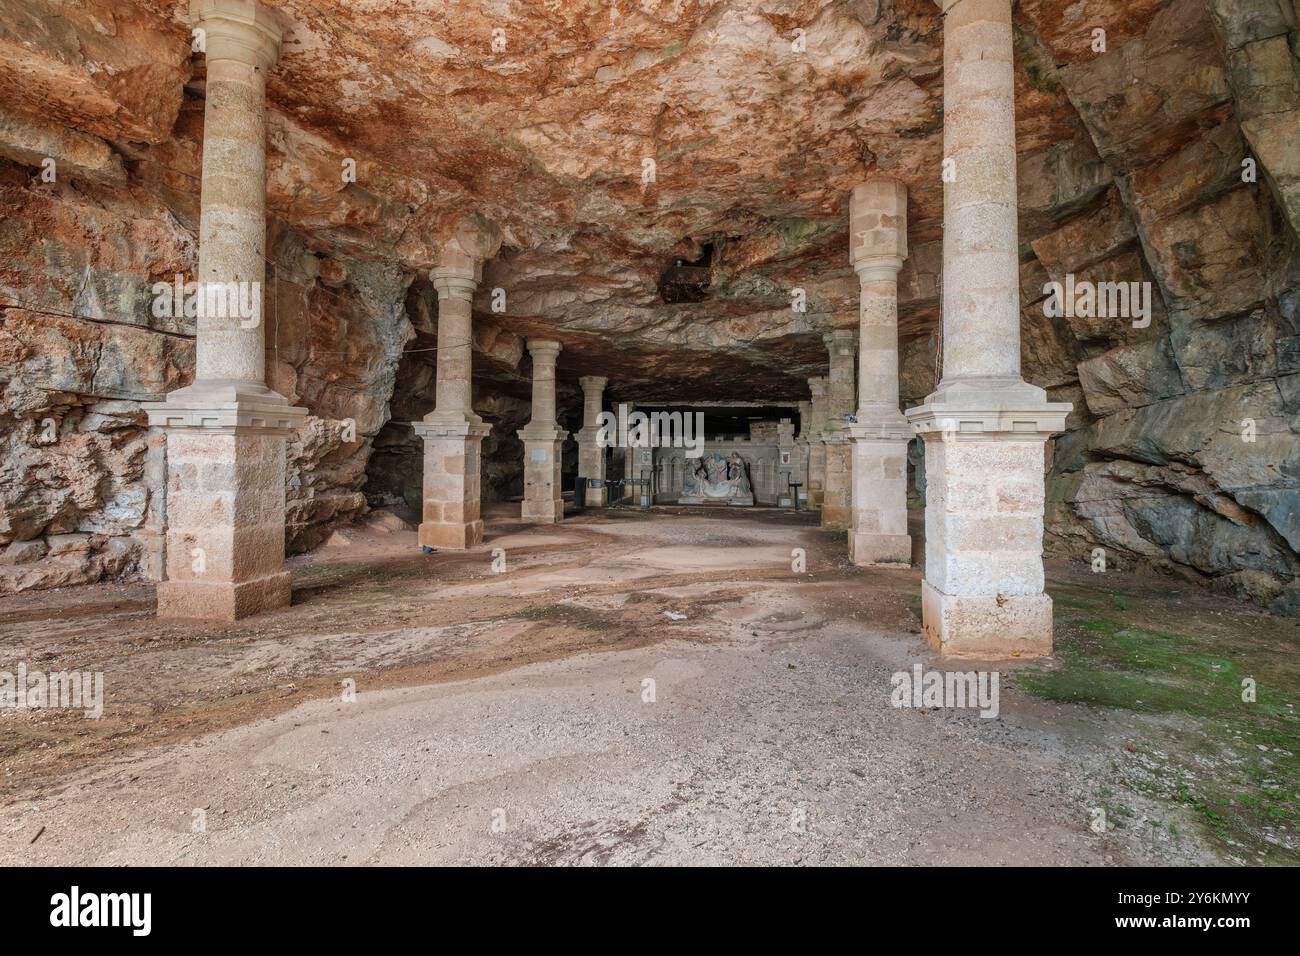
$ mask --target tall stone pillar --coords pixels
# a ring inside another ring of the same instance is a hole
[[[860,281],[860,306],[857,422],[849,428],[852,445],[852,527],[849,539],[849,558],[858,566],[910,566],[912,541],[908,533],[906,487],[908,442],[912,431],[899,406],[899,378],[897,296],[897,276],[907,255],[907,188],[896,180],[880,176],[855,187],[850,200],[850,257]]]
[[[263,302],[265,274],[265,79],[280,54],[281,28],[268,11],[253,0],[195,0],[191,7],[196,26],[204,30],[207,67],[200,219],[196,375],[192,384],[169,394],[164,402],[146,404],[150,424],[167,430],[167,579],[157,587],[159,617],[231,620],[290,604],[290,575],[284,568],[286,438],[306,414],[265,385]]]
[[[831,358],[827,389],[827,412],[822,434],[825,460],[824,487],[821,524],[824,529],[847,530],[851,524],[851,460],[848,425],[844,417],[852,414],[855,402],[855,381],[856,333],[850,330],[836,330],[823,336]]]
[[[482,543],[484,525],[481,516],[481,442],[491,429],[472,409],[472,299],[482,274],[482,264],[453,241],[443,249],[439,264],[429,274],[439,297],[436,396],[435,409],[414,425],[414,431],[424,442],[423,505],[418,537],[421,547],[464,551]]]
[[[578,480],[597,479],[601,481],[601,488],[586,488],[585,493],[585,503],[594,507],[604,507],[608,500],[604,481],[606,477],[605,460],[605,449],[598,441],[600,429],[599,421],[603,406],[603,393],[608,381],[606,377],[588,376],[578,379],[584,393],[584,415],[583,426],[578,435],[579,454],[578,461]]]
[[[946,655],[982,658],[1031,657],[1052,652],[1052,602],[1044,592],[1042,555],[1045,441],[1064,428],[1069,403],[1047,403],[1045,391],[1023,381],[1020,374],[1020,327],[1013,57],[1012,0],[939,0],[944,14],[945,158],[952,174],[945,178],[943,293],[943,378],[924,404],[905,413],[925,443],[927,488],[925,579],[923,585],[923,622],[926,639]]]
[[[795,441],[795,427],[791,418],[780,418],[777,427],[778,457],[776,465],[775,486],[777,500],[791,495],[790,481],[799,481]],[[792,501],[792,506],[796,503]]]
[[[822,436],[827,420],[827,379],[823,377],[813,377],[808,379],[811,396],[810,408],[811,412],[808,430],[809,453],[808,462],[808,502],[811,509],[818,510],[822,507],[825,487],[826,463],[826,447],[822,440]]]
[[[563,518],[561,471],[562,443],[569,435],[558,427],[556,419],[556,361],[561,348],[560,342],[531,338],[526,342],[533,366],[531,419],[517,434],[525,445],[524,492],[521,520],[542,524],[556,523]]]
[[[811,402],[801,401],[798,404],[798,428],[794,438],[793,445],[791,475],[793,480],[801,483],[800,493],[806,495],[808,491],[807,443],[808,425],[811,409]]]

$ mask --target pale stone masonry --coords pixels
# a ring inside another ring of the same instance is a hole
[[[578,466],[579,480],[594,479],[601,481],[600,488],[588,487],[585,491],[585,505],[593,507],[604,507],[607,503],[607,490],[604,483],[606,477],[605,458],[605,448],[598,443],[600,429],[599,420],[603,406],[603,394],[608,382],[607,378],[598,376],[588,376],[578,379],[584,393],[584,415],[583,426],[577,435],[579,449]]]
[[[167,533],[166,578],[157,588],[159,617],[232,620],[290,603],[290,575],[284,568],[286,438],[306,414],[265,385],[264,325],[262,317],[265,270],[266,74],[278,59],[282,31],[270,11],[251,0],[197,0],[192,6],[196,26],[204,30],[207,73],[202,172],[198,282],[205,297],[207,288],[238,289],[255,305],[252,316],[245,315],[230,302],[197,318],[196,377],[191,385],[170,393],[164,402],[146,405],[151,424],[167,430]]]
[[[825,485],[826,461],[826,447],[822,440],[822,435],[827,421],[827,379],[823,377],[813,377],[808,379],[811,398],[810,407],[811,411],[807,433],[809,448],[807,483],[808,503],[811,509],[820,509],[823,501]]]
[[[1011,0],[940,0],[944,15],[944,158],[951,164],[944,191],[943,276],[943,377],[936,391],[906,416],[925,442],[927,488],[923,623],[926,639],[945,655],[981,658],[1031,657],[1052,652],[1052,600],[1045,594],[1042,558],[1045,441],[1063,428],[1070,404],[1046,402],[1046,392],[1023,381],[1020,374],[1019,262]]]
[[[790,482],[800,480],[795,441],[795,426],[790,418],[781,418],[778,423],[777,432],[778,447],[777,472],[777,499],[791,494]]]
[[[851,524],[851,460],[847,416],[853,413],[855,400],[854,387],[854,366],[857,348],[855,332],[841,329],[826,333],[823,338],[829,353],[829,374],[827,379],[826,412],[822,434],[824,449],[824,473],[821,527],[833,530],[847,530]]]
[[[802,487],[798,490],[801,495],[807,496],[809,492],[809,447],[811,432],[812,405],[811,401],[799,401],[798,405],[799,415],[799,425],[798,432],[794,440],[794,459],[792,473],[795,481],[801,482]]]
[[[435,409],[413,427],[416,434],[424,440],[424,460],[422,521],[419,527],[419,544],[425,548],[463,550],[479,545],[484,535],[481,514],[481,443],[491,429],[472,409],[472,299],[482,274],[482,261],[465,252],[454,239],[442,252],[440,264],[432,270],[430,277],[439,297],[436,396]]]
[[[556,419],[556,363],[561,346],[558,341],[530,338],[526,344],[532,360],[532,409],[529,423],[517,432],[525,447],[524,476],[524,494],[521,515],[523,521],[542,524],[555,523],[562,520],[564,511],[561,482],[561,459],[563,442],[569,435],[558,427]]]
[[[852,526],[849,538],[849,558],[858,566],[910,566],[912,549],[907,523],[907,450],[912,431],[900,409],[898,343],[897,276],[907,255],[907,192],[902,182],[878,176],[854,188],[850,202],[850,258],[860,281],[860,306],[857,421],[849,429],[852,444]]]

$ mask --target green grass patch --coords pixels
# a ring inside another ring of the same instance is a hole
[[[1018,671],[1013,679],[1031,695],[1055,702],[1147,716],[1131,720],[1133,751],[1122,752],[1111,765],[1114,783],[1145,796],[1179,804],[1192,811],[1213,846],[1231,860],[1300,864],[1300,655],[1293,623],[1256,614],[1190,610],[1173,601],[1121,596],[1068,587],[1055,594],[1057,667]],[[1254,700],[1242,700],[1248,687],[1253,688]]]

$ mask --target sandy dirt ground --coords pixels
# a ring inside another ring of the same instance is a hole
[[[0,864],[683,864],[1049,864],[1208,863],[1223,858],[1199,830],[1193,808],[1131,794],[1126,808],[1158,826],[1096,825],[1134,734],[1129,716],[1025,693],[1013,678],[1017,665],[1000,665],[1000,714],[891,707],[891,675],[913,667],[944,668],[919,637],[919,571],[863,571],[847,565],[842,535],[822,532],[811,516],[771,510],[618,510],[574,516],[555,527],[525,527],[509,505],[489,511],[487,541],[473,552],[421,554],[412,532],[375,523],[343,533],[314,555],[294,559],[294,606],[231,625],[154,620],[150,586],[100,586],[6,598],[0,608],[0,661],[105,672],[107,701],[101,720],[49,709],[0,712]],[[1168,583],[1132,579],[1129,593],[1170,592]],[[807,570],[792,568],[796,548],[806,552]],[[1197,595],[1200,610],[1227,606]]]

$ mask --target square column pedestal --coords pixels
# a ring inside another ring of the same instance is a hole
[[[167,429],[167,579],[157,585],[158,617],[231,621],[291,604],[290,573],[284,569],[286,438],[305,415],[305,409],[288,406],[281,397],[280,404],[241,401],[220,405],[192,405],[176,400],[148,405],[151,424]]]
[[[481,517],[481,443],[492,427],[482,422],[462,421],[443,422],[426,420],[413,424],[414,432],[424,440],[424,458],[422,520],[418,532],[418,542],[423,547],[448,550],[467,550],[482,543],[484,527]]]
[[[1032,407],[981,407],[934,403],[908,410],[907,417],[925,442],[926,480],[925,579],[923,583],[923,627],[926,640],[945,656],[990,659],[1046,656],[1052,652],[1052,600],[1045,593],[1042,555],[1045,485],[1045,441],[1063,429],[1070,404],[1043,403]]]
[[[851,446],[848,442],[847,432],[837,437],[825,439],[822,444],[823,452],[824,484],[821,503],[821,528],[832,530],[848,530],[852,523],[851,499],[852,489],[852,469]]]
[[[859,424],[849,425],[852,454],[852,522],[849,538],[849,556],[853,564],[865,567],[880,566],[907,567],[911,565],[912,543],[908,530],[906,486],[907,482],[907,457],[910,429],[900,415],[897,425],[884,427]]]
[[[524,496],[521,512],[522,521],[543,524],[557,523],[563,519],[564,509],[561,480],[562,448],[568,433],[557,428],[534,431],[527,427],[517,432],[524,445]]]
[[[578,470],[579,480],[596,479],[601,481],[600,487],[589,487],[585,489],[585,505],[589,507],[604,507],[607,503],[607,490],[604,483],[605,473],[605,448],[598,443],[599,428],[584,427],[577,433],[579,464]]]

